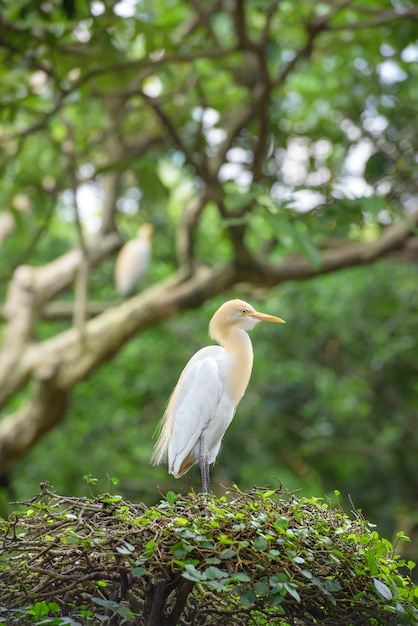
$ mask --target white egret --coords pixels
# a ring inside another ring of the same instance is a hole
[[[138,229],[136,238],[129,241],[121,248],[116,261],[115,270],[115,282],[118,293],[122,295],[126,296],[133,292],[141,279],[146,273],[148,269],[151,253],[151,247],[153,228],[152,224],[145,223]]]
[[[253,329],[255,325],[261,321],[284,323],[284,319],[258,312],[247,302],[236,299],[225,302],[216,312],[210,322],[209,329],[210,337],[221,345],[201,348],[187,363],[171,396],[161,422],[161,429],[152,460],[154,466],[168,461],[168,471],[177,478],[183,475],[197,462],[200,466],[202,482],[202,492],[207,493],[210,489],[209,465],[215,462],[225,432],[232,420],[238,404],[245,393],[251,374],[253,362],[253,353],[251,341],[246,331]]]

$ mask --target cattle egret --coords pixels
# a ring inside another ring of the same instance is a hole
[[[127,242],[120,251],[116,261],[115,270],[115,281],[117,290],[119,294],[126,296],[133,292],[141,279],[148,270],[151,252],[151,243],[153,230],[153,226],[149,223],[144,223],[138,230],[137,237]]]
[[[253,353],[251,341],[246,331],[253,329],[255,325],[261,321],[284,323],[284,319],[258,312],[250,304],[238,299],[234,299],[226,302],[218,309],[210,321],[209,335],[221,345],[201,348],[187,363],[171,396],[160,425],[161,429],[152,460],[153,464],[157,465],[168,461],[168,471],[177,478],[183,475],[197,462],[200,466],[203,492],[208,493],[210,489],[209,465],[215,462],[225,432],[232,420],[238,404],[245,393],[251,374],[253,362]]]

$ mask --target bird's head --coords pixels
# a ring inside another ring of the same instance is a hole
[[[215,340],[221,343],[226,334],[235,329],[251,330],[259,322],[264,321],[278,323],[286,323],[281,318],[256,311],[250,304],[242,300],[236,299],[226,302],[218,309],[212,318],[209,327],[210,336]]]
[[[153,233],[154,228],[152,224],[150,223],[143,223],[139,228],[137,232],[137,237],[143,239],[151,240]]]

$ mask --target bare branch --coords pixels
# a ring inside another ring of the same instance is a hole
[[[74,307],[72,301],[55,301],[47,303],[44,307],[40,316],[43,320],[64,320],[71,321]],[[102,301],[90,301],[88,302],[87,313],[87,318],[90,319],[105,312],[109,308],[117,306],[121,303],[120,300],[114,300],[106,302]],[[0,307],[0,318],[7,321],[7,318],[4,307]]]
[[[248,33],[246,20],[245,7],[245,0],[235,0],[235,4],[233,16],[235,27],[236,34],[238,38],[239,45],[239,49],[247,49],[250,44],[250,39]]]
[[[158,103],[143,92],[140,93],[146,103],[150,106],[165,128],[175,144],[184,154],[189,164],[193,166],[199,174],[202,172],[200,165],[195,159],[193,154],[184,142],[181,136],[177,131],[177,129],[168,115]]]
[[[296,51],[294,56],[283,69],[274,81],[272,86],[276,87],[282,85],[289,74],[300,60],[311,55],[315,39],[323,32],[331,29],[330,23],[331,19],[343,9],[350,4],[350,0],[343,0],[342,2],[337,4],[333,7],[333,11],[326,15],[314,19],[306,24],[307,39],[304,45],[297,51]]]
[[[177,232],[176,243],[178,257],[180,266],[187,268],[191,273],[194,268],[195,262],[194,239],[194,232],[207,202],[207,198],[205,193],[201,193],[191,199],[184,210],[181,222]]]
[[[184,26],[183,30],[180,34],[181,36],[185,36],[195,31],[200,26],[204,27],[208,34],[209,40],[219,48],[219,43],[212,28],[210,18],[221,8],[222,0],[216,0],[208,5],[203,4],[200,0],[188,0],[196,12],[196,16],[187,24]]]
[[[376,16],[367,20],[353,22],[349,22],[342,24],[328,24],[328,30],[332,31],[369,29],[380,25],[399,20],[417,19],[418,15],[418,8],[414,7],[407,11],[401,13],[393,11],[379,11],[378,9]],[[359,7],[355,7],[355,10],[360,12],[364,10]]]
[[[259,46],[265,46],[268,39],[268,36],[271,23],[277,9],[281,1],[282,0],[273,0],[268,7],[266,13],[265,22],[260,39],[258,43]]]
[[[88,279],[89,273],[88,252],[83,231],[80,215],[80,209],[77,196],[78,184],[74,156],[71,152],[68,159],[69,178],[71,182],[75,219],[75,225],[77,233],[81,255],[75,282],[75,290],[73,324],[78,329],[80,338],[80,343],[84,344],[85,337],[84,333],[85,329],[86,313],[88,297]],[[67,123],[67,127],[71,130],[71,126]]]

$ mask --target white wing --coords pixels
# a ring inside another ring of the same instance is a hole
[[[210,464],[215,461],[224,433],[232,419],[236,408],[226,393],[223,382],[228,359],[224,349],[217,345],[201,349],[189,362],[182,373],[168,405],[159,442],[157,444],[153,462],[160,463],[164,458],[168,446],[168,458],[169,472],[178,477],[184,474],[197,461],[201,439]]]

